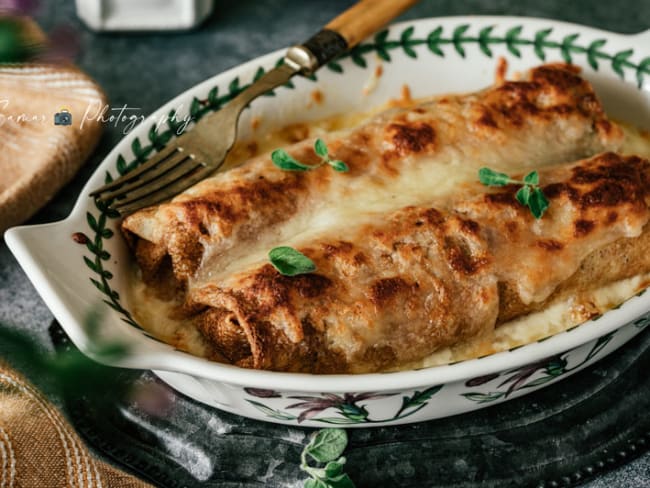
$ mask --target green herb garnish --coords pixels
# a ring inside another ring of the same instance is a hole
[[[321,159],[320,163],[313,165],[309,165],[298,161],[282,149],[277,149],[272,152],[271,157],[273,164],[280,169],[288,171],[308,171],[316,169],[328,163],[336,172],[345,172],[349,171],[348,166],[343,161],[331,159],[326,143],[322,139],[318,138],[314,144],[314,151]],[[310,259],[291,247],[282,246],[272,249],[269,253],[269,259],[278,272],[286,276],[292,276],[309,273],[315,271],[316,266]]]
[[[517,192],[515,197],[520,204],[529,208],[534,217],[537,219],[541,218],[549,206],[549,202],[539,185],[539,176],[537,171],[533,171],[526,175],[522,181],[513,179],[503,173],[496,172],[488,168],[484,167],[479,170],[478,176],[481,183],[488,186],[504,186],[508,184],[514,184],[523,185]]]
[[[346,459],[342,455],[348,443],[347,435],[344,429],[327,428],[316,432],[302,452],[300,468],[312,477],[304,483],[304,488],[354,488],[354,483],[347,474],[342,472]],[[313,467],[308,464],[308,456],[324,467]]]
[[[271,157],[273,164],[280,169],[288,171],[308,171],[316,169],[328,163],[336,172],[345,172],[350,171],[348,167],[343,161],[337,160],[333,160],[329,154],[326,144],[322,139],[318,138],[315,142],[314,147],[314,152],[321,158],[321,162],[315,165],[309,165],[298,161],[282,149],[277,149],[272,152]]]
[[[308,165],[302,163],[296,160],[291,156],[283,149],[275,149],[271,155],[272,161],[274,165],[283,170],[290,171],[308,171],[314,169],[315,167]]]
[[[309,273],[316,270],[315,264],[307,257],[298,251],[288,246],[274,247],[269,253],[268,256],[271,263],[282,275],[288,276],[292,276]]]

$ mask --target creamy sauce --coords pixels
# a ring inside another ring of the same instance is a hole
[[[444,348],[421,360],[402,366],[398,370],[406,370],[430,367],[470,359],[508,350],[516,347],[534,342],[567,330],[609,310],[635,295],[650,284],[650,273],[619,281],[590,292],[583,293],[579,296],[556,302],[545,309],[503,324],[487,336],[460,343],[451,347]]]
[[[644,274],[616,282],[595,290],[553,304],[543,310],[514,320],[501,325],[489,335],[463,342],[451,347],[441,349],[421,360],[404,365],[394,371],[418,369],[457,362],[511,349],[515,347],[531,343],[567,330],[609,310],[637,294],[650,284],[650,274]],[[159,299],[142,281],[134,277],[129,299],[132,304],[132,311],[137,321],[150,332],[160,339],[175,346],[179,349],[200,357],[207,357],[210,351],[208,345],[189,320],[177,320],[170,317],[176,304]]]
[[[650,274],[620,281],[570,299],[553,304],[543,310],[502,325],[489,335],[443,349],[422,360],[398,368],[404,370],[434,366],[474,358],[520,346],[562,332],[612,308],[638,293],[650,283]],[[129,301],[136,320],[146,329],[160,339],[194,355],[205,357],[209,355],[209,347],[191,321],[172,318],[176,303],[163,301],[155,296],[154,292],[141,282],[137,270],[130,291]],[[252,157],[309,137],[318,137],[333,131],[355,127],[387,107],[381,107],[367,113],[343,115],[305,124],[297,124],[262,135],[253,142],[238,142],[229,156],[226,166],[233,165]],[[410,186],[403,182],[393,201],[377,205],[372,214],[361,208],[348,208],[325,212],[322,219],[311,220],[309,230],[299,235],[275,236],[290,246],[317,236],[323,228],[332,233],[332,222],[350,222],[344,214],[356,213],[355,221],[364,222],[364,213],[369,220],[375,212],[398,207],[406,194],[405,204],[413,204],[413,196],[424,192],[420,183],[428,179],[410,176]],[[650,158],[650,134],[622,123],[626,137],[622,152]],[[473,165],[454,165],[453,177],[441,178],[438,183],[438,192],[451,193],[460,182],[475,179],[476,169]],[[263,252],[243,249],[241,256],[232,256],[238,270],[266,260],[266,247]],[[220,271],[218,276],[213,275],[209,266],[202,266],[206,274],[197,276],[192,285],[197,285],[204,281],[215,281],[233,271],[228,267]],[[369,202],[370,198],[358,201]],[[397,100],[393,105],[402,104]]]
[[[186,320],[174,318],[174,312],[179,303],[172,301],[166,301],[157,297],[154,290],[145,284],[141,279],[139,270],[134,270],[127,296],[132,314],[139,325],[159,339],[181,350],[200,357],[207,357],[210,352],[209,346],[191,320]]]
[[[625,134],[625,141],[622,148],[622,153],[632,155],[637,155],[646,158],[650,158],[650,131],[640,129],[623,122],[617,122]]]

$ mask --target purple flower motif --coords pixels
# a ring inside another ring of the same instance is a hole
[[[528,379],[539,370],[544,369],[550,364],[558,362],[562,360],[559,354],[555,356],[549,357],[523,367],[515,371],[513,375],[504,380],[498,387],[499,389],[509,383],[511,383],[509,387],[505,393],[505,397],[509,396],[510,394],[524,386]]]
[[[363,405],[358,405],[358,402],[394,396],[396,394],[381,394],[373,392],[359,393],[361,394],[346,393],[341,396],[330,393],[321,393],[322,397],[310,396],[292,396],[288,398],[304,401],[287,406],[286,409],[303,409],[297,419],[298,423],[308,419],[312,418],[319,413],[329,408],[336,408],[345,417],[352,420],[361,421],[368,417],[368,412]]]
[[[474,378],[467,381],[466,380],[465,386],[470,387],[479,386],[489,382],[498,377],[500,375],[497,373],[494,373],[490,374]]]
[[[244,388],[245,392],[252,396],[260,398],[281,398],[280,394],[273,390],[253,388]]]

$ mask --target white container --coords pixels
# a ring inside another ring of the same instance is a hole
[[[214,5],[214,0],[76,0],[77,14],[89,28],[98,31],[134,31],[157,30],[180,30],[189,29],[198,25],[210,15]]]

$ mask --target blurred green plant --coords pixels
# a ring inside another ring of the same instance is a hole
[[[127,393],[116,377],[114,369],[109,368],[89,359],[77,349],[72,347],[54,354],[45,353],[33,338],[22,332],[0,324],[0,340],[4,347],[28,362],[30,370],[35,374],[50,377],[56,382],[59,389],[69,392],[91,395],[95,393],[105,392],[107,388],[114,388],[116,392]],[[107,341],[102,339],[99,332],[100,316],[98,312],[90,312],[85,323],[86,331],[92,345],[89,351],[94,357],[101,361],[112,362],[127,355],[129,351],[129,346],[123,342]]]
[[[45,36],[35,22],[29,18],[38,10],[41,2],[37,0],[0,0],[0,64],[14,64],[28,62],[35,62],[51,64],[67,63],[76,57],[80,50],[81,45],[79,32],[70,24],[63,24],[55,25]]]
[[[20,18],[8,17],[0,17],[0,63],[19,63],[28,61],[35,58],[42,50],[42,46],[30,40],[27,26]]]

